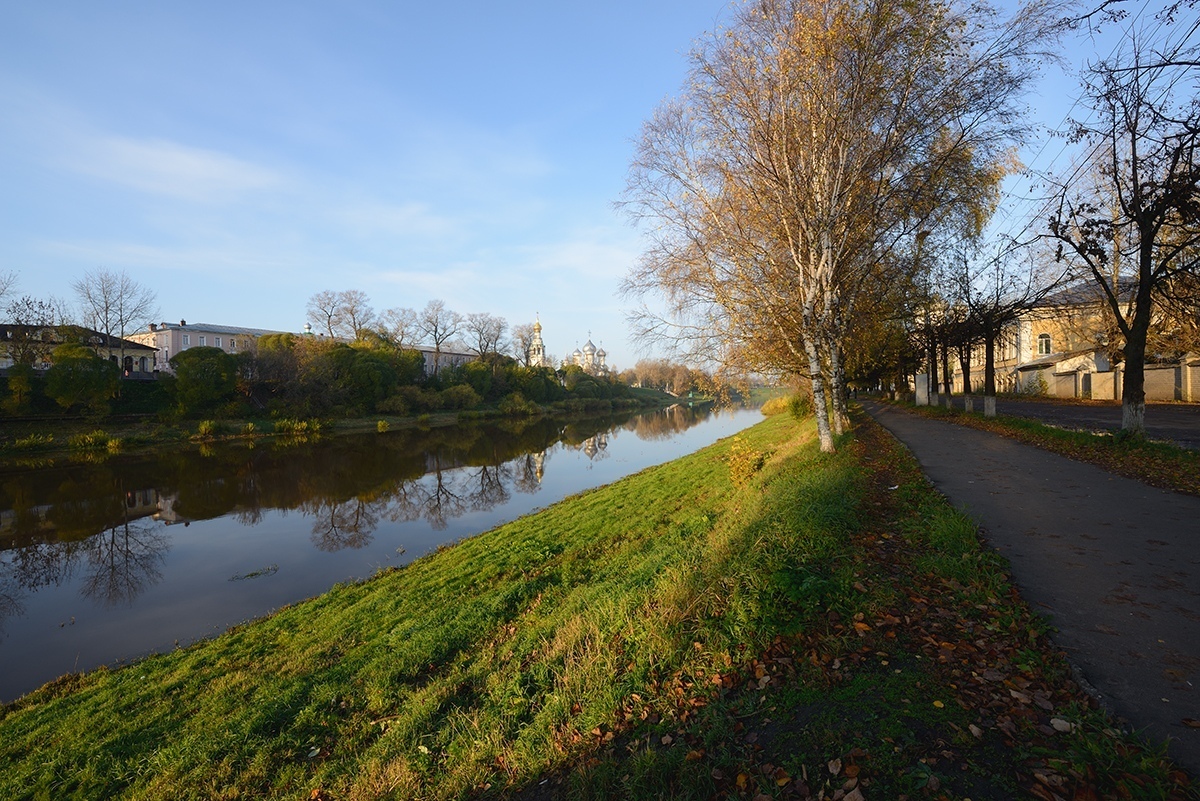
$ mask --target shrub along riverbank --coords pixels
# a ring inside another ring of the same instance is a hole
[[[845,798],[953,797],[1187,797],[1186,776],[1112,727],[1071,681],[1064,659],[1049,646],[1043,626],[1007,585],[1000,558],[981,549],[971,525],[934,494],[903,450],[866,420],[834,456],[817,453],[812,427],[780,414],[735,438],[572,499],[359,584],[345,586],[204,643],[117,669],[64,678],[0,710],[0,791],[11,797],[197,798],[728,797],[841,795]]]

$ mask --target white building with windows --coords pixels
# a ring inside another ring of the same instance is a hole
[[[255,352],[258,338],[265,335],[287,333],[274,330],[200,323],[189,324],[183,319],[178,324],[165,322],[150,325],[148,330],[129,335],[127,339],[155,348],[154,370],[173,374],[169,362],[170,358],[181,351],[194,347],[215,347],[232,354],[248,351]]]

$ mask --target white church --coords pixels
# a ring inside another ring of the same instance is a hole
[[[560,366],[565,367],[572,364],[580,367],[586,372],[592,375],[605,375],[609,374],[609,368],[606,364],[606,352],[592,343],[590,337],[581,349],[577,347]],[[542,336],[542,326],[538,318],[534,325],[534,332],[530,347],[530,355],[529,360],[530,366],[539,367],[552,367],[547,357]]]

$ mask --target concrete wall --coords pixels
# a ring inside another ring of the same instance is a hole
[[[1182,391],[1182,369],[1177,365],[1163,366],[1159,365],[1151,366],[1147,365],[1145,369],[1145,392],[1147,401],[1160,401],[1181,400],[1183,396]]]

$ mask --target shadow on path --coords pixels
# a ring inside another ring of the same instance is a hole
[[[1200,720],[1200,543],[1200,498],[1163,491],[993,434],[924,417],[865,400],[862,406],[910,449],[935,487],[979,524],[989,545],[1010,561],[1014,580],[1028,603],[1048,616],[1057,630],[1054,639],[1113,713],[1157,743],[1170,738],[1169,755],[1194,774],[1200,774],[1200,730],[1183,722]]]

